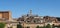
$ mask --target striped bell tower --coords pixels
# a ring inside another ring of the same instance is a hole
[[[29,13],[30,16],[32,16],[32,10],[30,10]]]

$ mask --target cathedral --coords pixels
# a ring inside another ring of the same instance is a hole
[[[19,24],[19,21],[24,28],[30,27],[28,28],[36,28],[37,26],[41,26],[42,27],[48,25],[46,24],[50,24],[52,26],[53,25],[60,26],[60,22],[59,19],[60,21],[59,17],[58,20],[56,17],[46,16],[40,16],[32,13],[32,10],[30,10],[28,14],[24,15],[21,16],[21,17],[14,19],[12,17],[11,11],[0,11],[0,22],[5,22],[6,24],[5,28],[10,28],[8,27],[17,28],[17,24]]]
[[[42,27],[47,25],[48,24],[53,25],[54,24],[55,25],[60,25],[60,24],[56,17],[45,16],[41,16],[32,14],[32,10],[29,10],[31,11],[27,14],[26,15],[22,15],[22,17],[21,17],[16,21],[20,21],[21,25],[25,28],[29,27],[32,28],[36,28],[37,26],[41,26]],[[58,23],[59,24],[57,24],[57,23]]]

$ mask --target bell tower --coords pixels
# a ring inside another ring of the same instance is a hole
[[[32,15],[32,10],[30,10],[30,15]]]
[[[32,14],[32,10],[30,10],[29,13],[30,17]]]

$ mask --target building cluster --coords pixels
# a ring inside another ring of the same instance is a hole
[[[42,27],[48,25],[46,24],[54,25],[58,25],[56,26],[60,25],[60,21],[57,21],[59,20],[55,17],[47,16],[41,16],[32,14],[32,10],[30,10],[29,14],[24,15],[17,20],[18,22],[19,20],[24,28],[30,27],[31,28],[36,28],[37,26],[41,26]]]
[[[12,17],[11,11],[0,11],[0,24],[1,22],[6,24],[5,28],[11,27],[16,28],[16,26],[18,22],[14,19]]]
[[[32,28],[36,28],[37,26],[41,26],[42,27],[48,25],[46,24],[55,25],[59,26],[60,25],[60,21],[55,17],[47,16],[41,16],[32,14],[32,10],[29,11],[31,12],[27,13],[29,14],[23,15],[20,17],[16,19],[13,19],[10,11],[0,11],[0,22],[5,22],[6,23],[6,27],[4,28],[7,28],[11,26],[11,27],[16,28],[18,23],[20,22],[23,27],[25,28],[29,27]]]

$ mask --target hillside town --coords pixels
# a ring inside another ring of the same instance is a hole
[[[42,16],[36,15],[32,13],[32,10],[30,10],[28,14],[25,14],[20,17],[15,19],[11,17],[13,16],[12,15],[11,11],[0,11],[0,22],[2,22],[6,24],[5,27],[6,28],[12,27],[13,28],[17,28],[17,24],[21,23],[20,24],[24,27],[22,28],[28,28],[26,27],[32,28],[36,28],[38,26],[42,27],[48,25],[46,24],[50,24],[52,28],[52,25],[57,26],[59,26],[60,28],[60,19],[58,17],[46,16]]]

